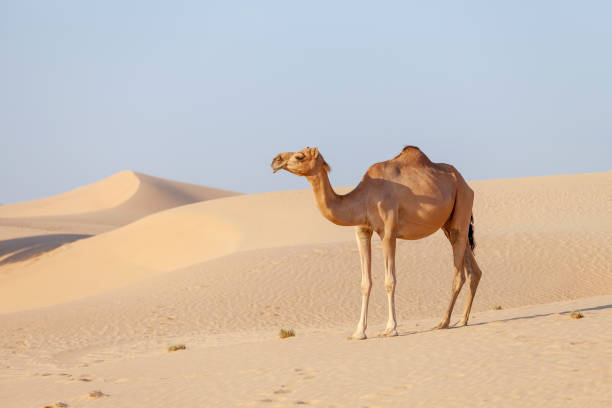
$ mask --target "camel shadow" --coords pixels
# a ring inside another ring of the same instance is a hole
[[[531,319],[551,316],[554,315],[567,315],[571,314],[575,309],[561,312],[556,312],[537,314],[529,315],[525,316],[521,316],[510,318],[493,320],[485,322],[481,322],[467,325],[470,326],[477,326],[484,325],[492,323],[501,322],[507,322],[511,321]],[[603,305],[586,308],[580,308],[581,311],[591,311],[608,309],[612,308],[612,304]]]
[[[13,263],[24,261],[55,249],[65,244],[77,241],[92,236],[84,234],[51,234],[47,235],[41,235],[18,238],[0,241],[0,266]]]
[[[439,329],[433,328],[424,328],[421,330],[414,330],[402,332],[398,332],[398,336],[396,337],[401,337],[414,335],[421,334],[438,330]]]
[[[503,319],[498,319],[475,323],[471,323],[466,326],[455,326],[458,322],[448,328],[442,330],[449,330],[464,329],[473,326],[481,326],[500,322],[504,322],[525,320],[546,317],[554,315],[569,315],[575,310],[565,310],[567,311],[536,314],[515,317]],[[435,328],[425,328],[421,330],[412,330],[403,332],[399,332],[397,337],[407,336],[421,334],[438,330],[440,330]],[[599,310],[612,309],[612,304],[608,304],[586,308],[579,308],[581,312],[588,311],[594,311]]]

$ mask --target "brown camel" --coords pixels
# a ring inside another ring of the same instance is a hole
[[[470,311],[475,293],[482,274],[473,254],[474,246],[472,208],[474,194],[461,175],[452,165],[432,162],[418,147],[406,146],[400,154],[390,160],[372,165],[356,188],[346,195],[335,194],[328,177],[330,168],[316,148],[306,148],[298,152],[278,153],[271,165],[274,172],[283,169],[300,176],[305,176],[312,187],[317,205],[322,215],[335,224],[345,226],[356,226],[356,236],[361,258],[362,282],[362,300],[361,313],[357,328],[351,339],[366,339],[368,303],[371,289],[371,238],[374,230],[381,238],[385,267],[385,284],[388,297],[388,321],[383,336],[397,336],[394,295],[396,283],[395,264],[396,239],[416,240],[430,235],[441,228],[452,245],[454,266],[454,278],[450,303],[441,321],[435,328],[448,328],[455,301],[467,277],[469,288],[466,307],[460,325],[467,325]]]

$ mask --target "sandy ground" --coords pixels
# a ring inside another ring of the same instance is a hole
[[[375,237],[368,341],[347,341],[359,316],[360,298],[359,260],[352,229],[332,225],[317,212],[309,189],[244,196],[125,171],[101,182],[52,198],[0,207],[0,400],[5,407],[41,407],[61,401],[71,406],[127,407],[314,406],[326,407],[479,406],[612,406],[612,173],[602,173],[469,182],[475,191],[476,255],[483,272],[469,327],[432,331],[449,301],[452,276],[450,247],[441,232],[420,241],[399,241],[397,255],[398,272],[397,307],[400,337],[376,338],[387,320],[380,241]],[[278,340],[279,328],[294,328],[297,337]],[[65,236],[51,245],[32,243],[50,235]],[[168,354],[168,345],[184,343],[188,349]],[[455,307],[454,322],[463,308],[464,292]],[[570,319],[569,311],[582,309],[583,319]],[[87,396],[96,389],[107,395],[97,398]],[[104,202],[95,199],[110,190]]]

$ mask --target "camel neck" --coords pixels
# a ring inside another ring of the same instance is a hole
[[[361,225],[365,224],[365,220],[364,201],[360,199],[358,189],[356,189],[345,195],[340,195],[336,194],[331,185],[326,171],[323,170],[317,174],[307,177],[312,187],[316,202],[319,209],[325,218],[338,225],[348,226]]]

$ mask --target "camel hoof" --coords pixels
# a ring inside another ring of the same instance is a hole
[[[469,322],[461,320],[463,321],[461,321],[455,325],[455,327],[459,327],[466,326],[469,324],[467,323]]]
[[[388,330],[383,331],[385,332],[380,333],[378,337],[393,337],[398,336],[398,333],[396,329],[390,329]]]
[[[448,329],[449,327],[449,322],[445,321],[447,322],[442,322],[438,324],[438,325],[433,328],[435,329]]]
[[[367,337],[365,333],[356,333],[346,339],[351,340],[363,340],[367,339]]]

